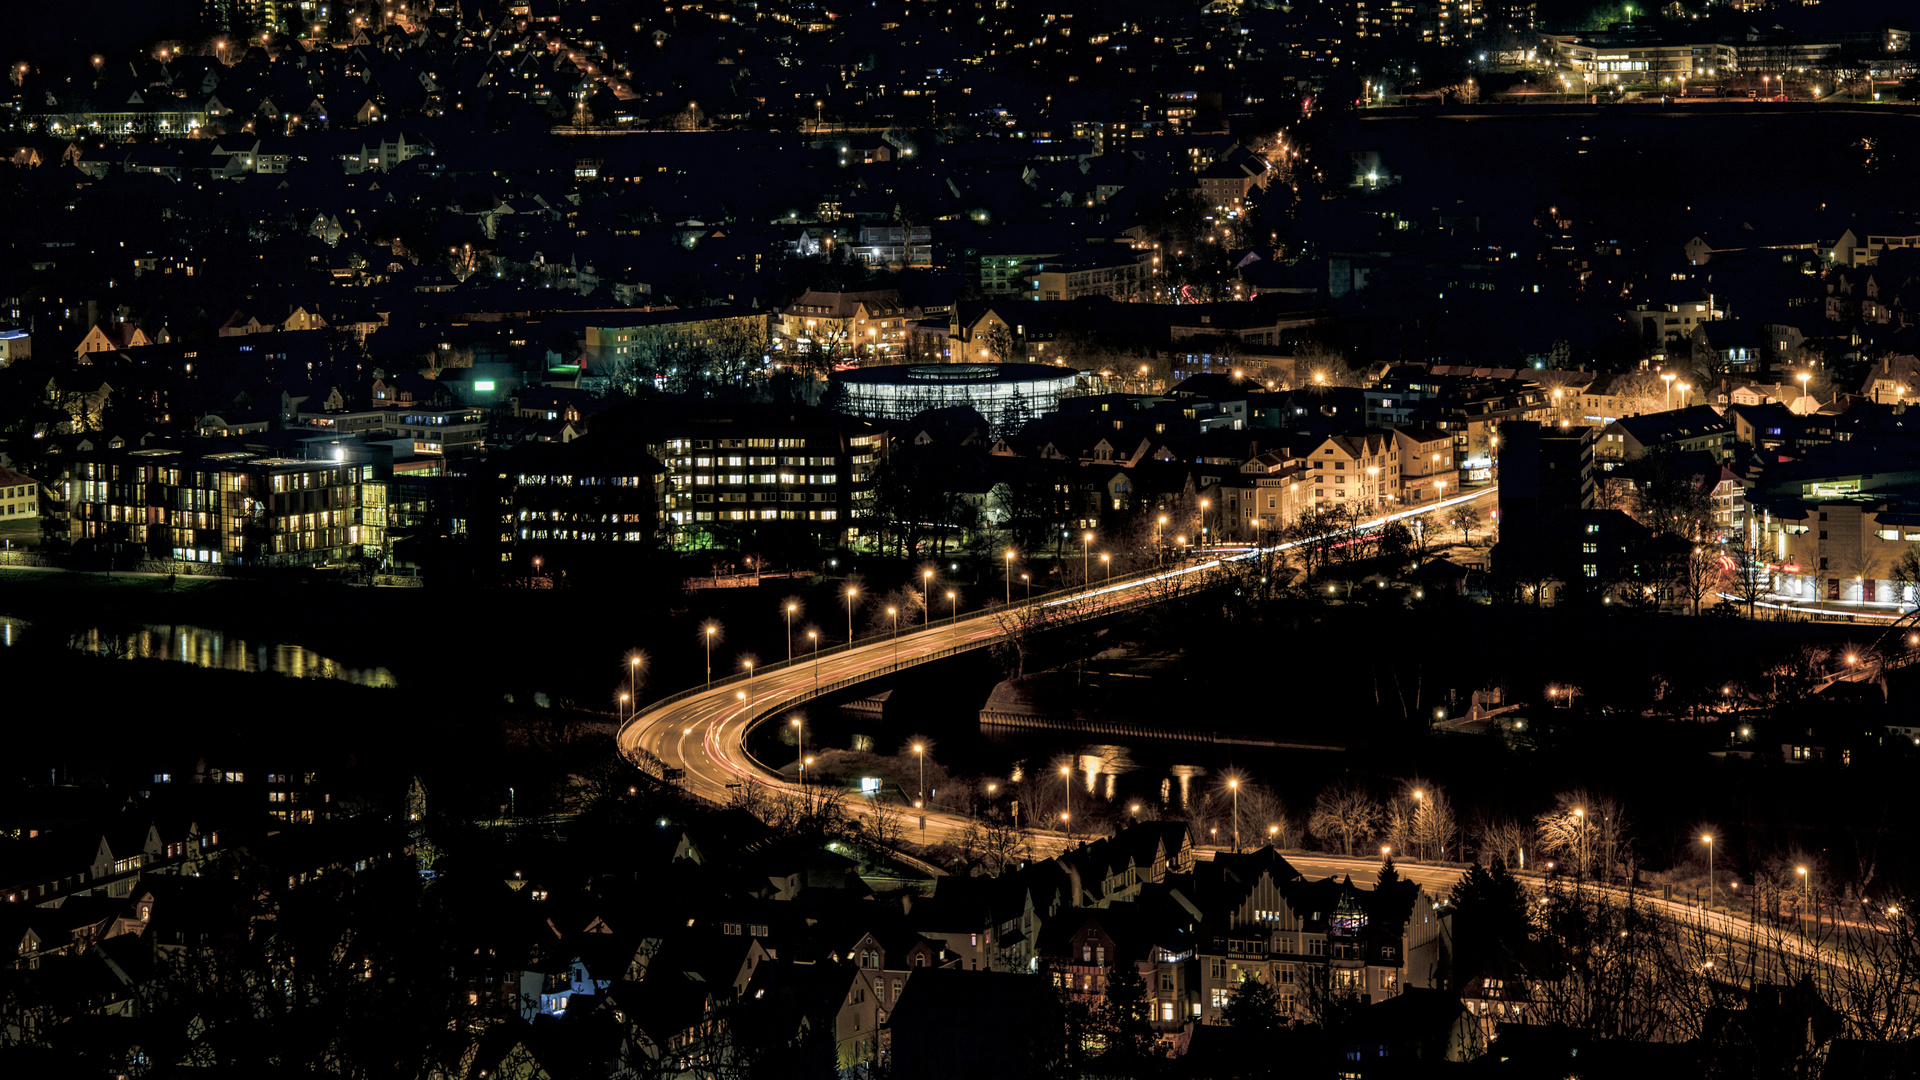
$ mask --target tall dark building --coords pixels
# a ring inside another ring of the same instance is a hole
[[[1594,431],[1587,428],[1549,428],[1535,422],[1514,420],[1501,425],[1498,459],[1500,540],[1492,555],[1495,577],[1514,585],[1554,578],[1569,584],[1599,575],[1597,569],[1590,574],[1580,556],[1596,541],[1586,535],[1594,499],[1593,453]]]

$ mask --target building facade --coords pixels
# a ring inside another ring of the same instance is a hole
[[[250,566],[308,566],[385,553],[389,469],[363,453],[339,447],[340,460],[311,460],[265,456],[241,450],[205,450],[184,446],[93,450],[53,456],[46,503],[48,541],[52,546],[103,553],[116,558],[166,558],[201,563]]]

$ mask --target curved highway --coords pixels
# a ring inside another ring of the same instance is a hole
[[[903,669],[992,644],[1008,635],[1063,624],[1187,595],[1215,581],[1232,563],[1299,546],[1302,540],[1267,548],[1220,550],[1172,568],[1145,571],[1081,589],[1049,594],[1013,605],[931,622],[927,626],[796,656],[793,662],[762,667],[751,677],[736,675],[659,700],[627,721],[617,734],[620,751],[647,771],[675,781],[696,796],[715,803],[728,803],[743,784],[765,785],[770,791],[799,792],[799,785],[755,760],[746,748],[747,735],[757,725],[782,716],[812,700]],[[906,834],[915,841],[938,842],[968,824],[964,815],[930,809],[921,820],[908,820]],[[1497,487],[1490,486],[1414,510],[1396,512],[1362,523],[1360,530],[1373,530],[1388,522],[1496,497]],[[1041,855],[1067,845],[1068,836],[1029,831],[1030,842]],[[871,812],[863,800],[852,801],[856,812]]]

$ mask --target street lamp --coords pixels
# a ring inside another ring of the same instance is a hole
[[[857,587],[849,586],[846,593],[847,607],[848,640],[850,648],[853,643],[853,628],[852,624],[853,602],[857,595]]]
[[[793,657],[793,618],[797,611],[797,602],[789,602],[786,606],[785,610],[787,625],[788,663],[791,664]]]
[[[1810,372],[1802,372],[1796,376],[1797,380],[1801,383],[1803,398],[1807,393],[1807,388],[1810,377]]]
[[[930,628],[930,583],[934,573],[932,569],[923,570],[923,601],[924,625]]]
[[[718,624],[709,621],[704,628],[704,636],[706,664],[706,681],[709,688],[712,682],[711,665],[711,646],[718,631]]]
[[[924,804],[926,793],[924,777],[924,744],[916,743],[911,748],[918,762],[919,774],[919,803]]]
[[[893,627],[894,662],[898,664],[898,646],[899,642],[898,631],[898,612],[897,607],[889,605],[886,610],[892,621]]]
[[[804,768],[804,726],[802,718],[798,716],[790,717],[790,725],[795,729],[796,735],[797,758]]]
[[[1104,580],[1109,583],[1111,579],[1111,554],[1103,552],[1102,558],[1104,573]]]
[[[1094,535],[1092,531],[1084,531],[1083,536],[1083,580],[1090,585],[1090,542]]]
[[[1574,813],[1578,821],[1577,848],[1578,857],[1577,861],[1579,869],[1584,873],[1585,867],[1585,836],[1586,832],[1584,808],[1575,808]]]
[[[1671,394],[1674,381],[1677,376],[1673,373],[1665,373],[1660,376],[1665,383],[1664,409],[1671,410]]]
[[[1200,518],[1200,543],[1204,546],[1208,530],[1208,512],[1210,508],[1210,500],[1204,498],[1200,500],[1201,513]]]
[[[812,644],[815,689],[817,690],[819,685],[818,652],[818,631],[814,629],[808,629],[807,634]]]
[[[1237,805],[1239,782],[1239,778],[1229,778],[1228,783],[1232,796],[1234,852],[1238,855],[1240,846],[1239,825]]]
[[[621,692],[618,696],[618,700],[622,708],[625,709],[630,699],[630,695],[626,692]]]
[[[1063,778],[1063,788],[1065,803],[1065,809],[1062,815],[1062,820],[1070,823],[1071,799],[1071,765],[1063,764],[1060,768],[1060,773]]]
[[[950,602],[950,613],[951,621],[957,622],[957,592],[954,590],[947,590],[946,597]]]
[[[1417,805],[1415,812],[1415,820],[1418,821],[1421,808],[1424,804],[1424,789],[1415,789],[1411,794]],[[1420,859],[1424,862],[1426,857],[1425,850],[1424,837],[1419,840],[1420,846]]]
[[[745,689],[750,691],[753,674],[754,660],[751,658],[743,658],[742,661],[746,671],[746,678]]]
[[[1807,866],[1800,866],[1795,869],[1801,879],[1803,887],[1803,903],[1802,908],[1803,914],[1810,906],[1810,877]]]
[[[1025,592],[1025,600],[1031,601],[1031,574],[1024,571],[1021,575]]]
[[[1711,906],[1714,887],[1713,859],[1714,851],[1713,846],[1714,836],[1709,833],[1702,836],[1702,841],[1706,845],[1709,858],[1709,874],[1706,906]]]
[[[1006,590],[1006,605],[1011,607],[1011,566],[1015,553],[1010,547],[1005,553],[1004,575]]]
[[[641,666],[644,658],[642,654],[637,652],[629,656],[630,678],[630,693],[636,712],[638,699],[637,690],[637,673]]]

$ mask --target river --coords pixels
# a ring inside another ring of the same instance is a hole
[[[272,673],[298,678],[332,679],[375,688],[391,688],[397,685],[394,675],[385,667],[353,668],[305,647],[291,643],[253,640],[219,630],[187,624],[144,624],[122,629],[94,627],[67,633],[67,645],[75,650],[118,659],[157,659],[186,663],[209,669]],[[12,647],[41,630],[23,620],[0,615],[0,647]]]

